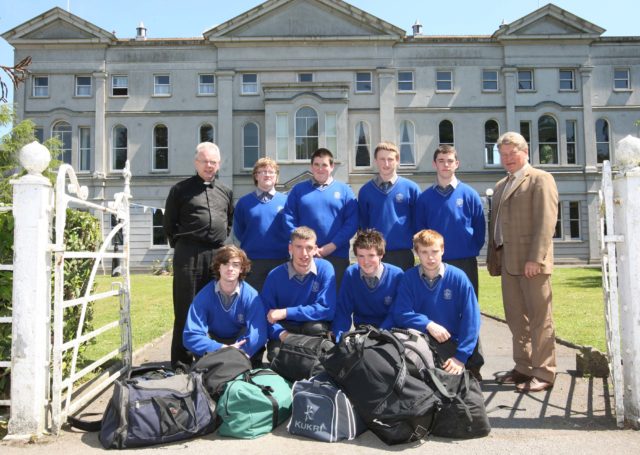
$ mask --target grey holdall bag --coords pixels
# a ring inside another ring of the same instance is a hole
[[[292,391],[293,398],[291,419],[287,427],[288,433],[326,442],[334,442],[342,440],[351,440],[367,430],[366,424],[356,412],[346,395],[337,386],[325,372],[306,380],[302,380],[295,382]]]

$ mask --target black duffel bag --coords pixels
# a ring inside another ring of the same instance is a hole
[[[281,345],[278,352],[271,362],[270,368],[284,378],[292,382],[309,378],[325,371],[320,360],[335,344],[325,336],[313,336],[293,333],[289,333]]]
[[[223,391],[225,383],[235,379],[240,374],[250,371],[252,367],[249,357],[242,351],[232,346],[225,346],[213,352],[207,353],[195,362],[191,368],[191,371],[202,373],[204,386],[209,394],[214,400],[218,400]]]

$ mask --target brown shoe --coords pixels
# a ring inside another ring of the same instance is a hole
[[[496,376],[496,381],[500,384],[518,384],[525,383],[531,380],[532,377],[519,372],[513,369],[503,375]]]
[[[553,383],[549,382],[533,377],[528,381],[524,383],[517,384],[516,387],[517,391],[523,393],[536,392],[540,392],[549,389],[553,387]]]

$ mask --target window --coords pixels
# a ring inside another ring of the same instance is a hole
[[[331,151],[337,160],[337,114],[333,113],[327,113],[325,116],[325,147]]]
[[[628,68],[616,68],[614,71],[614,90],[630,90],[630,74]]]
[[[484,126],[485,148],[485,157],[487,165],[498,165],[500,162],[499,151],[497,145],[497,141],[499,137],[499,127],[498,123],[494,120],[488,120]]]
[[[518,70],[517,74],[518,84],[518,91],[533,91],[534,87],[533,70]]]
[[[89,171],[91,164],[91,129],[88,127],[79,127],[79,156],[78,165],[79,171]]]
[[[453,75],[452,71],[446,71],[436,71],[436,91],[440,92],[445,91],[453,91]]]
[[[558,203],[557,216],[557,220],[553,237],[555,239],[562,239],[562,203],[560,200]]]
[[[34,129],[34,136],[37,141],[41,144],[44,142],[44,131],[43,127],[37,126]]]
[[[529,162],[533,162],[531,160],[531,139],[530,141],[531,133],[531,122],[527,121],[521,121],[520,124],[520,134],[524,137],[528,147],[528,152]]]
[[[289,160],[289,134],[288,113],[277,113],[276,116],[276,140],[277,160]]]
[[[152,220],[152,245],[162,246],[166,246],[168,242],[164,231],[163,225],[163,221],[164,215],[161,209],[153,209]]]
[[[397,77],[398,91],[402,92],[405,91],[414,91],[414,71],[399,71]]]
[[[414,131],[414,125],[409,121],[403,121],[400,125],[400,138],[399,142],[400,148],[400,165],[415,165],[415,157],[414,150],[415,146]]]
[[[566,134],[566,140],[567,162],[569,164],[577,164],[576,149],[576,134],[577,124],[576,120],[568,120],[565,122]]]
[[[119,170],[124,169],[126,161],[128,157],[128,132],[126,127],[119,125],[113,128],[112,149],[112,166],[113,170]]]
[[[164,125],[155,125],[153,133],[153,170],[168,170],[168,128]]]
[[[215,142],[215,140],[214,129],[212,125],[208,124],[204,124],[200,126],[199,133],[199,142]]]
[[[112,89],[112,96],[128,96],[128,75],[115,75],[111,77]]]
[[[559,72],[559,91],[571,91],[575,90],[575,74],[574,70],[561,69]]]
[[[605,161],[610,159],[610,155],[609,126],[608,121],[604,119],[598,119],[595,126],[596,130],[596,141],[597,159],[597,163],[601,163]]]
[[[215,94],[215,76],[212,74],[200,74],[199,76],[198,95],[211,95]]]
[[[258,95],[258,83],[257,74],[253,73],[243,74],[242,79],[241,94],[246,95]]]
[[[49,97],[49,76],[34,76],[32,81],[33,97]]]
[[[558,145],[557,122],[551,115],[544,115],[539,118],[538,123],[539,160],[540,164],[558,164]]]
[[[569,201],[569,223],[570,235],[571,239],[581,239],[580,230],[580,201]]]
[[[315,110],[309,107],[302,107],[295,113],[295,147],[297,160],[305,160],[310,159],[312,155],[318,147],[318,116]]]
[[[171,84],[169,75],[154,75],[154,96],[167,96],[171,95]]]
[[[447,120],[442,120],[439,125],[439,145],[449,145],[454,146],[454,134],[453,125],[451,121]]]
[[[313,82],[313,73],[298,73],[298,82]]]
[[[243,128],[243,167],[248,169],[252,168],[259,157],[259,132],[258,125],[252,122],[246,124]]]
[[[75,96],[82,97],[87,97],[91,96],[92,92],[92,78],[89,76],[76,76],[75,81]]]
[[[356,142],[355,147],[355,167],[368,167],[371,165],[370,154],[370,138],[368,125],[364,122],[359,122],[356,124],[355,135]]]
[[[498,70],[482,70],[482,91],[499,91],[498,74]]]
[[[52,137],[56,137],[61,143],[61,153],[60,157],[63,162],[67,164],[72,164],[72,128],[70,124],[66,122],[62,121],[55,124],[52,131]]]
[[[372,72],[356,72],[356,93],[370,93],[373,91],[372,86]]]

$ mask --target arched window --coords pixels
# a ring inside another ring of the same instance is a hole
[[[607,120],[603,119],[598,119],[595,126],[596,134],[597,163],[601,163],[605,161],[610,159],[610,144],[609,125]]]
[[[370,154],[370,137],[368,125],[364,122],[357,122],[355,130],[355,167],[367,167],[371,165]]]
[[[112,147],[112,168],[115,170],[119,170],[124,169],[128,154],[128,133],[127,128],[121,125],[119,125],[113,128]]]
[[[164,125],[161,124],[154,127],[153,140],[153,170],[168,170],[168,128]]]
[[[56,123],[53,127],[52,132],[52,137],[56,137],[61,143],[61,158],[64,163],[68,164],[72,164],[72,128],[70,124],[63,121],[61,121]]]
[[[543,115],[538,120],[539,163],[542,164],[558,164],[558,143],[557,122],[551,115]]]
[[[439,145],[449,145],[454,146],[454,131],[452,122],[448,120],[442,120],[439,125]]]
[[[488,120],[484,126],[485,148],[485,157],[487,165],[498,165],[500,161],[498,148],[496,144],[499,137],[499,127],[498,123],[494,120]]]
[[[210,124],[204,124],[200,126],[199,133],[199,142],[210,142],[214,143],[215,141],[214,127]]]
[[[251,122],[244,125],[243,130],[243,168],[252,168],[259,157],[259,129],[256,123]]]
[[[309,107],[302,107],[295,113],[295,128],[296,150],[296,160],[305,160],[310,159],[312,155],[318,148],[318,116],[315,110]]]
[[[415,165],[415,156],[414,151],[415,145],[414,126],[412,122],[408,121],[403,121],[400,125],[400,135],[399,139],[400,153],[400,165]]]

